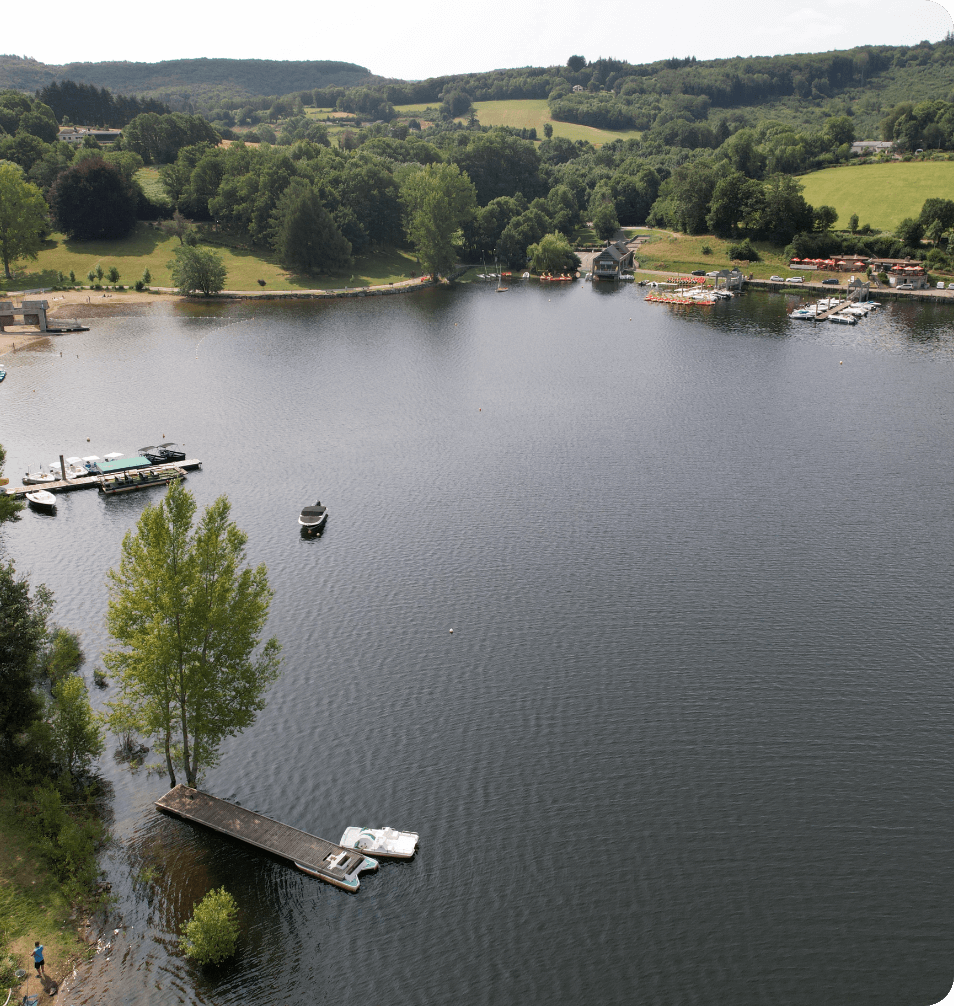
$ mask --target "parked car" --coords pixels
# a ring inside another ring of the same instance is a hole
[[[793,276],[785,279],[786,283],[792,284],[799,283],[797,284],[803,283],[804,280],[802,276]]]
[[[902,290],[913,290],[914,288],[913,284],[909,283],[904,283],[897,286],[897,289]]]
[[[705,276],[706,274],[704,270],[694,270],[691,274],[692,276],[701,277]]]
[[[822,285],[839,285],[839,280],[835,278],[829,278],[822,280]]]
[[[945,283],[942,281],[938,281],[936,285],[937,289],[941,290],[945,289]]]
[[[705,274],[708,278],[718,277],[719,273],[718,271],[710,271]]]
[[[779,282],[777,283],[785,282],[784,278],[776,275],[770,276],[770,282]]]

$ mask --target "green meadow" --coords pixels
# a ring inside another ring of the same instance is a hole
[[[598,146],[618,138],[637,138],[640,134],[636,130],[626,131],[605,130],[555,120],[550,117],[547,99],[514,99],[508,100],[474,102],[473,106],[481,126],[507,126],[519,129],[536,128],[539,141],[544,138],[543,127],[545,123],[551,123],[555,136],[565,137],[573,141],[584,140]],[[394,106],[396,112],[403,117],[410,117],[421,114],[428,106],[424,104]]]
[[[172,283],[169,265],[179,244],[178,239],[149,224],[139,223],[131,236],[122,240],[85,242],[71,240],[58,233],[52,233],[34,262],[21,262],[13,281],[0,281],[0,290],[19,290],[59,285],[58,273],[75,272],[77,285],[88,285],[87,273],[101,265],[105,273],[114,265],[120,273],[120,285],[131,287],[149,269],[152,287],[171,287]],[[356,258],[353,269],[336,276],[297,276],[289,273],[266,252],[224,243],[220,235],[209,234],[199,244],[211,248],[221,256],[227,271],[226,290],[297,290],[354,288],[391,283],[410,278],[419,268],[412,253],[398,249],[389,249]]]
[[[934,197],[954,200],[954,161],[899,161],[876,164],[831,168],[798,177],[804,188],[804,197],[812,206],[831,205],[838,211],[838,227],[845,229],[852,214],[858,214],[860,224],[869,223],[874,229],[892,231],[905,218],[918,216],[925,200]]]

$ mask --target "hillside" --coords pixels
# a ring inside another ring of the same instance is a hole
[[[806,200],[814,206],[832,205],[839,213],[837,226],[846,228],[851,214],[858,214],[860,224],[869,223],[875,229],[893,231],[904,218],[918,216],[926,198],[954,199],[954,163],[947,161],[914,161],[840,167],[818,171],[799,177]]]
[[[49,65],[30,59],[2,54],[0,58],[0,89],[8,88],[33,92],[57,81],[66,79],[107,88],[115,93],[159,96],[181,94],[196,98],[208,93],[226,91],[235,96],[279,95],[297,91],[329,87],[354,87],[374,79],[367,68],[341,61],[288,61],[243,59],[191,59],[169,60],[156,63],[113,62],[82,62],[59,65]]]

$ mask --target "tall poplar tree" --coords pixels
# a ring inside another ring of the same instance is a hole
[[[402,184],[401,198],[406,210],[406,230],[425,271],[435,277],[450,271],[456,261],[455,246],[461,227],[474,216],[477,204],[475,188],[469,177],[453,164],[431,164],[408,176]]]
[[[48,208],[39,188],[25,180],[23,172],[19,166],[10,162],[0,162],[0,261],[3,265],[5,278],[12,279],[11,266],[21,259],[35,260],[41,245],[41,235],[48,226]]]
[[[216,766],[220,742],[249,726],[263,706],[265,689],[279,676],[280,644],[271,637],[257,653],[272,594],[263,563],[254,569],[245,566],[246,535],[230,519],[230,503],[222,496],[205,510],[197,526],[193,527],[196,505],[191,493],[175,482],[163,500],[143,511],[136,529],[124,537],[119,566],[108,573],[109,599],[106,624],[115,644],[104,656],[104,662],[118,677],[121,695],[111,706],[108,721],[114,729],[126,731],[131,727],[161,743],[171,786],[176,784],[176,768],[183,769],[188,785],[194,788],[203,770]]]

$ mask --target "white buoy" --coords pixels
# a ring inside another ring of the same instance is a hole
[[[450,630],[449,628],[449,633],[452,634],[453,634],[454,630],[452,627]]]

